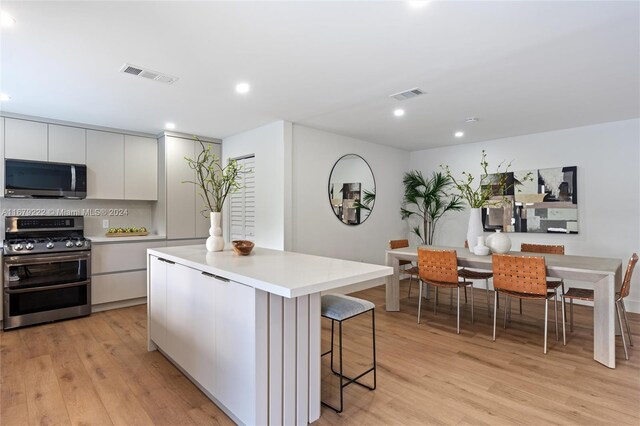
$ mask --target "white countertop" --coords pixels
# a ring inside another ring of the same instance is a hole
[[[143,242],[148,241],[163,240],[167,239],[165,235],[150,234],[146,236],[115,237],[99,236],[84,236],[89,239],[94,243],[110,243],[131,242],[138,241]]]
[[[219,252],[208,252],[203,244],[196,245],[148,249],[148,254],[164,258],[189,267],[216,275],[271,293],[290,298],[311,294],[373,279],[385,277],[393,274],[393,267],[383,266],[343,260],[255,247],[250,256],[238,256],[230,249]]]

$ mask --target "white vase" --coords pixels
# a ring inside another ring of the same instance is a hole
[[[486,244],[490,249],[494,253],[503,254],[509,252],[512,244],[510,238],[504,233],[500,230],[496,230],[494,234],[489,235],[486,239]]]
[[[210,226],[209,232],[210,236],[206,239],[206,247],[208,251],[222,251],[224,248],[224,239],[222,236],[222,230],[221,226],[222,212],[210,212]]]
[[[467,242],[469,246],[470,252],[474,253],[474,242],[478,241],[478,237],[483,236],[483,229],[481,217],[481,208],[471,208],[467,234]]]

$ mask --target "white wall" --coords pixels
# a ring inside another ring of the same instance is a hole
[[[409,165],[409,153],[405,151],[293,124],[293,250],[298,252],[379,264],[384,264],[385,260],[384,252],[390,239],[403,238],[407,236],[407,225],[401,218],[399,211],[403,193],[402,177]],[[343,223],[334,215],[328,197],[328,183],[331,170],[337,160],[345,154],[358,154],[368,162],[375,177],[376,189],[376,202],[370,217],[362,224],[355,226],[350,226]]]
[[[261,127],[238,134],[224,139],[222,145],[222,156],[224,165],[229,159],[254,154],[255,158],[256,200],[256,210],[255,241],[257,246],[281,250],[287,248],[286,240],[289,236],[290,222],[286,220],[290,215],[286,210],[290,205],[289,182],[290,176],[291,122],[279,121]],[[227,206],[225,210],[224,222],[225,236],[229,235]]]
[[[490,169],[503,160],[513,160],[513,170],[520,170],[574,165],[578,167],[578,195],[579,235],[539,234],[509,234],[516,250],[522,242],[549,244],[563,244],[567,254],[613,257],[623,259],[625,268],[631,254],[640,250],[640,119],[622,121],[462,145],[418,151],[411,154],[410,167],[428,173],[439,168],[439,164],[448,164],[456,177],[464,170],[478,176],[482,172],[479,164],[482,149],[486,150]],[[465,239],[469,210],[458,213],[452,213],[442,219],[436,234],[436,243],[444,245],[460,246]],[[636,270],[628,303],[628,309],[640,313],[640,270]]]

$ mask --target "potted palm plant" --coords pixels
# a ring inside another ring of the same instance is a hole
[[[440,172],[433,172],[430,178],[425,178],[420,171],[411,171],[404,174],[403,182],[405,190],[401,210],[401,215],[404,220],[415,216],[422,220],[420,224],[413,227],[412,232],[420,238],[423,244],[432,245],[437,222],[447,211],[459,211],[464,208],[459,195],[450,195],[448,191],[452,185],[452,179]]]
[[[211,144],[206,145],[196,137],[194,137],[201,145],[201,151],[195,159],[185,157],[189,167],[195,171],[195,181],[183,181],[183,183],[192,183],[199,189],[199,194],[207,208],[201,212],[205,217],[209,214],[211,226],[206,243],[207,251],[222,251],[224,247],[224,240],[221,227],[222,209],[227,196],[242,187],[237,179],[241,168],[235,160],[230,160],[226,166],[221,166],[221,159],[211,152]]]

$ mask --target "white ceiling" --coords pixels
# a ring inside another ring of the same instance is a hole
[[[640,2],[432,2],[423,9],[414,9],[402,2],[2,2],[2,8],[17,18],[16,26],[2,31],[1,45],[2,75],[0,90],[13,98],[1,106],[6,111],[158,134],[168,120],[176,123],[178,131],[221,138],[280,119],[409,150],[491,139],[630,118],[640,117]],[[150,81],[117,72],[127,62],[180,77],[173,86]],[[389,94],[418,86],[429,94],[402,102],[388,98]],[[250,94],[239,97],[233,90],[238,81],[251,82]],[[402,106],[407,115],[396,119],[391,111]],[[463,123],[471,115],[481,119],[476,125]],[[455,129],[466,132],[463,140],[452,137]]]

